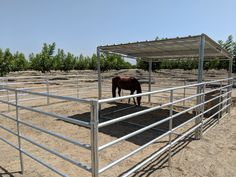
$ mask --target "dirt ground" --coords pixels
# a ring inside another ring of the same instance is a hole
[[[236,173],[236,106],[231,109],[231,115],[221,119],[220,123],[206,133],[201,140],[195,140],[189,137],[173,148],[172,166],[169,168],[166,159],[167,154],[164,154],[133,174],[134,177],[145,176],[151,176],[155,177],[162,176],[170,177],[174,176],[203,177],[203,176],[216,177],[226,176],[233,177]],[[23,154],[24,166],[24,174],[19,173],[20,168],[19,163],[19,152],[0,140],[0,176],[21,177],[38,177],[57,176],[57,175]],[[53,119],[48,116],[26,110],[19,110],[21,120],[57,133],[60,133],[69,138],[86,144],[90,143],[89,129],[87,128],[56,119]],[[99,164],[100,168],[125,155],[156,137],[162,135],[162,133],[168,129],[168,122],[155,127],[153,129],[134,137],[130,138],[102,151],[99,155]],[[51,148],[84,164],[90,165],[90,154],[88,150],[79,147],[46,134],[21,125],[20,128],[21,134],[34,140],[41,144]],[[128,124],[124,122],[112,125],[99,130],[99,144],[100,146],[141,128],[131,124],[137,123],[144,125],[148,125],[169,116],[169,110],[166,108],[130,119]],[[90,106],[85,104],[80,104],[73,102],[55,102],[59,100],[51,99],[49,107],[46,104],[46,99],[37,99],[26,102],[26,101],[19,103],[24,106],[32,105],[37,109],[85,121],[89,121],[90,113]],[[77,177],[90,176],[87,172],[56,156],[48,153],[26,141],[22,139],[22,148],[59,169],[70,176]],[[183,85],[184,81],[192,82],[196,81],[196,71],[168,70],[162,70],[153,74],[154,81],[153,90],[179,85]],[[168,137],[165,137],[128,159],[106,171],[100,175],[105,177],[120,176],[147,156],[164,146],[168,143]],[[133,112],[140,111],[167,101],[165,98],[161,98],[157,96],[152,98],[153,105],[147,104],[147,98],[142,98],[142,107],[125,110],[121,112],[105,115],[110,112],[114,112],[118,108],[128,107],[126,101],[116,103],[104,104],[102,107],[101,118],[101,122],[120,116],[129,114]],[[126,70],[118,72],[114,71],[108,72],[103,74],[103,79],[107,79],[103,84],[104,89],[103,97],[108,99],[111,95],[110,90],[110,84],[111,77],[115,75],[135,76],[146,83],[147,77],[147,72],[136,70]],[[83,83],[84,91],[80,90],[80,97],[89,98],[96,98],[97,92],[96,88],[87,90],[85,86],[91,85],[93,83]],[[206,73],[205,81],[221,78],[225,78],[228,74],[224,71],[210,71]],[[177,126],[194,116],[191,112],[178,117],[174,119],[173,126]],[[16,132],[16,123],[0,116],[0,124]],[[5,138],[17,146],[17,139],[13,136],[0,128],[0,136]],[[89,71],[85,71],[77,73],[73,72],[68,74],[81,74],[81,78],[94,79],[95,72]],[[11,107],[11,112],[5,112],[8,106],[1,104],[0,106],[1,112],[10,116],[15,116],[15,110]],[[192,121],[183,128],[177,129],[175,138],[193,125]],[[20,74],[21,76],[38,75],[38,72],[25,72]],[[58,91],[59,95],[65,93],[66,83],[65,86]],[[147,91],[147,83],[142,84],[143,91]],[[187,90],[187,94],[195,93],[195,90]],[[28,87],[33,86],[25,83],[20,86]],[[19,73],[13,73],[9,76],[14,76],[19,75]],[[52,73],[50,74],[55,76],[59,73]],[[179,111],[177,106],[175,112]],[[129,94],[127,91],[122,94]],[[162,97],[167,95],[162,93]],[[193,104],[189,102],[185,105]],[[176,95],[176,99],[180,97]]]
[[[232,111],[230,116],[224,119],[218,124],[206,133],[201,140],[187,141],[177,150],[179,150],[172,159],[172,167],[168,167],[166,162],[163,164],[161,160],[151,163],[147,166],[137,172],[134,176],[167,177],[230,177],[234,177],[236,173],[236,108],[234,107]]]

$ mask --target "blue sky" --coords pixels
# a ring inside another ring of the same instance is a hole
[[[0,49],[10,48],[13,52],[17,51],[21,51],[27,55],[32,52],[39,52],[44,42],[49,43],[56,42],[58,48],[62,48],[77,55],[81,53],[85,55],[90,55],[96,51],[96,46],[100,45],[130,42],[155,39],[156,36],[163,37],[170,37],[194,35],[203,33],[207,34],[215,40],[221,39],[225,40],[229,34],[232,34],[236,40],[236,0],[137,0],[56,0],[0,0]]]

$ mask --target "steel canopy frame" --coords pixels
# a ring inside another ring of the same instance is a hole
[[[232,57],[229,53],[213,40],[205,34],[201,34],[203,35],[192,36],[177,38],[166,39],[150,41],[137,42],[124,44],[100,46],[97,47],[104,53],[112,53],[121,54],[128,57],[135,58],[140,58],[150,60],[148,59],[153,59],[153,61],[157,59],[161,59],[192,58],[199,58],[199,43],[201,39],[201,36],[205,36],[205,58],[212,58],[217,57],[221,59],[232,58]]]
[[[232,74],[232,55],[204,33],[196,36],[191,36],[179,38],[179,37],[176,38],[159,40],[138,42],[114,45],[98,46],[97,49],[97,60],[98,82],[98,99],[102,99],[102,88],[101,83],[102,79],[101,76],[100,59],[101,52],[107,54],[116,54],[130,58],[136,59],[140,59],[149,63],[149,78],[148,91],[151,92],[151,80],[152,62],[163,59],[189,59],[198,58],[198,83],[201,83],[203,80],[203,64],[205,59],[210,59],[214,58],[225,59],[229,60],[228,78],[231,78]],[[195,133],[195,137],[198,139],[201,137],[199,128]],[[202,93],[203,89],[200,85],[197,89],[198,94]],[[203,98],[201,95],[197,99],[197,104],[201,103]],[[148,102],[151,103],[151,94],[148,97]],[[200,114],[203,110],[198,108],[197,113]],[[200,122],[201,118],[196,119],[196,124]]]

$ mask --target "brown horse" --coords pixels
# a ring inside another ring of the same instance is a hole
[[[121,89],[128,90],[132,91],[131,92],[130,94],[132,95],[136,90],[138,94],[139,93],[142,93],[141,86],[139,82],[136,78],[132,77],[125,77],[123,78],[119,76],[115,76],[117,77],[112,78],[112,91],[113,97],[116,97],[116,88],[118,88],[118,93],[120,97],[120,95]],[[137,97],[137,102],[139,107],[141,102],[141,97]],[[134,98],[134,103],[136,104],[135,100]],[[129,101],[130,103],[130,98]]]

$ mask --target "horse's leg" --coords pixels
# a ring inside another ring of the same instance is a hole
[[[118,87],[118,94],[120,98],[121,95],[121,87]],[[122,103],[122,100],[121,101]]]
[[[119,97],[122,95],[120,94],[121,92],[121,89],[122,88],[118,87],[118,93]]]
[[[116,90],[117,86],[113,84],[112,85],[112,96],[115,97],[116,97]]]
[[[131,95],[133,95],[135,91],[136,90],[131,90],[130,96]],[[136,102],[134,96],[133,99],[134,103],[136,106]],[[130,98],[129,101],[130,103]]]

